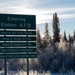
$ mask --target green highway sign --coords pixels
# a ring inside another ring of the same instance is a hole
[[[36,58],[37,56],[38,55],[34,53],[32,54],[19,54],[21,53],[17,54],[13,53],[15,54],[0,54],[0,59],[4,59],[5,57],[5,59],[12,58]]]
[[[36,31],[6,31],[0,30],[0,35],[36,35]]]
[[[24,37],[20,36],[22,37],[14,36],[9,36],[5,37],[1,36],[0,39],[0,41],[36,41],[36,37]]]
[[[24,15],[10,14],[0,14],[0,29],[36,29],[36,19],[35,15]]]
[[[11,14],[0,14],[0,59],[11,58],[36,58],[37,56],[36,52],[35,54],[36,50],[36,16],[34,15],[25,15]]]
[[[25,46],[31,47],[36,46],[36,42],[0,42],[0,47],[27,47]]]
[[[11,53],[24,52],[36,52],[36,48],[16,48],[12,47],[14,48],[0,48],[0,53]]]

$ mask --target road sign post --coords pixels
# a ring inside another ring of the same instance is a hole
[[[29,59],[27,57],[27,75],[29,75]],[[25,36],[28,38],[28,35]],[[26,31],[28,32],[28,28]],[[27,42],[28,44],[28,41]],[[27,47],[28,49],[28,46]],[[28,55],[28,52],[27,53]]]
[[[8,59],[4,58],[4,75],[7,75],[7,60]],[[6,55],[6,53],[4,52],[5,57]],[[3,30],[6,31],[6,29]],[[3,36],[6,37],[6,35]],[[6,43],[6,41],[3,42]],[[6,48],[5,45],[4,48]]]

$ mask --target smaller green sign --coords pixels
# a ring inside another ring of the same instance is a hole
[[[37,54],[33,54],[35,53],[31,54],[0,54],[0,59],[4,59],[5,57],[5,59],[12,58],[36,58],[37,56]]]
[[[0,53],[12,53],[25,52],[36,52],[36,48],[0,48]]]
[[[0,41],[35,41],[36,39],[36,37],[25,37],[21,36],[23,37],[13,36],[9,36],[5,37],[1,36],[0,39]]]
[[[0,35],[36,35],[36,31],[4,31],[0,30]]]
[[[31,47],[36,46],[36,42],[0,42],[0,47],[27,47],[25,46]]]
[[[11,14],[0,14],[0,29],[36,29],[36,16],[34,15],[25,15]]]

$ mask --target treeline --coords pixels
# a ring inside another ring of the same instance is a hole
[[[48,70],[52,72],[68,72],[72,71],[75,72],[75,30],[73,36],[71,36],[70,33],[67,39],[66,32],[65,30],[62,36],[60,33],[59,19],[56,12],[54,15],[53,13],[53,19],[52,23],[53,31],[53,37],[50,36],[48,28],[48,23],[45,24],[44,38],[43,36],[43,38],[41,37],[39,27],[37,30],[37,47],[38,59],[39,63],[44,71],[48,71]]]
[[[48,29],[48,23],[45,24],[44,38],[43,39],[51,40],[49,41],[51,42],[55,42],[53,43],[60,42],[61,37],[60,28],[59,19],[57,15],[57,13],[56,13],[54,14],[53,15],[52,25],[53,33],[53,37],[51,37],[51,36]],[[64,40],[67,42],[73,43],[75,40],[75,31],[74,29],[73,36],[72,36],[69,34],[67,39],[66,32],[64,29],[63,36]],[[37,41],[38,41],[42,40],[40,33],[40,31],[38,27],[37,30]],[[40,39],[41,40],[39,40],[39,39]]]

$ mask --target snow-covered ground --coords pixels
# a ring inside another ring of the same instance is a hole
[[[59,74],[55,73],[57,74],[51,74],[50,72],[44,73],[46,72],[40,73],[39,74],[36,70],[35,72],[31,71],[30,70],[29,75],[75,75],[75,73],[73,74],[74,73],[65,74],[67,73],[63,74]],[[17,71],[19,72],[14,71],[10,71],[7,75],[27,75],[27,73],[23,71]],[[0,75],[4,75],[4,71],[0,71]]]

